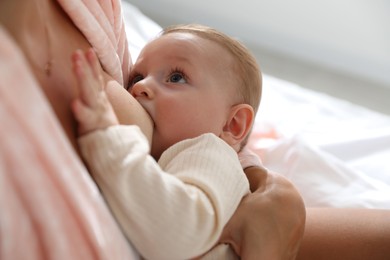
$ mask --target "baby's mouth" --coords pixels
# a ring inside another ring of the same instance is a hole
[[[155,128],[155,121],[153,116],[151,112],[150,111],[150,110],[146,104],[143,103],[145,102],[141,102],[137,100],[144,110],[148,115],[153,125],[153,128]]]

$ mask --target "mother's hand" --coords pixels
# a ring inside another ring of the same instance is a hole
[[[265,168],[255,167],[251,167],[244,170],[249,180],[252,193],[244,197],[238,208],[226,226],[220,240],[221,243],[229,243],[237,254],[243,259],[294,259],[298,251],[304,232],[306,214],[303,200],[293,185],[285,178],[275,173],[268,172]]]

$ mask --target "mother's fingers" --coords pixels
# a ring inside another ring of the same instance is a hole
[[[305,208],[301,197],[293,185],[285,178],[275,173],[269,172],[262,168],[256,167],[252,167],[245,170],[247,176],[251,184],[252,193],[243,198],[239,206],[225,227],[219,242],[230,244],[236,253],[244,259],[293,259],[297,253],[303,234],[305,223]]]

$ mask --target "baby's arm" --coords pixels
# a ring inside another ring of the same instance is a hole
[[[210,134],[181,142],[168,149],[161,157],[158,165],[150,155],[146,140],[137,126],[115,126],[103,131],[96,131],[80,138],[81,152],[112,211],[115,215],[125,234],[146,259],[187,259],[201,254],[210,249],[218,240],[225,224],[230,218],[242,198],[249,190],[248,182],[242,171],[235,151],[219,138]]]
[[[78,131],[80,136],[96,130],[103,129],[115,125],[119,125],[118,120],[104,90],[104,84],[101,72],[101,68],[95,53],[92,49],[90,49],[84,53],[78,49],[72,56],[73,70],[76,77],[79,94],[78,98],[76,98],[72,104],[72,110],[79,125]]]

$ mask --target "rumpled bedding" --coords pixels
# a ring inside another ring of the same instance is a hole
[[[264,74],[264,82],[262,103],[256,119],[252,136],[249,144],[253,150],[259,154],[265,166],[270,169],[283,174],[296,185],[308,207],[322,207],[375,208],[390,209],[390,166],[388,162],[390,157],[390,117],[340,99],[307,89],[292,83]]]

